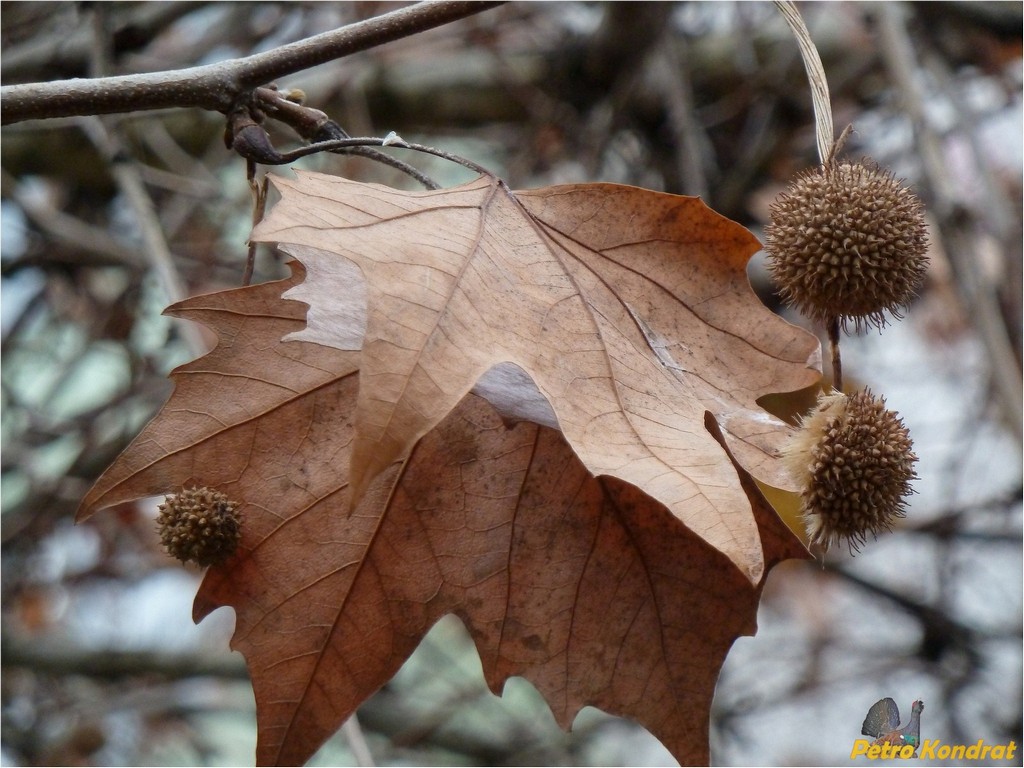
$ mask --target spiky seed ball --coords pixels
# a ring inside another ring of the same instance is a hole
[[[774,201],[765,234],[766,263],[783,299],[813,320],[827,324],[837,317],[845,329],[851,319],[858,331],[863,325],[882,327],[886,311],[898,318],[914,296],[927,270],[927,231],[921,203],[913,193],[887,171],[861,163],[835,162],[804,172]]]
[[[905,515],[906,498],[912,493],[911,481],[917,477],[914,470],[916,460],[908,430],[896,413],[886,408],[884,398],[877,398],[867,389],[850,396],[840,393],[822,394],[815,409],[803,422],[784,454],[788,467],[802,485],[801,506],[809,541],[826,549],[845,539],[851,551],[857,550],[869,534],[875,536],[883,530],[890,530],[894,520]]]
[[[194,562],[203,567],[221,563],[233,554],[238,545],[241,533],[237,502],[231,501],[224,494],[208,487],[186,489],[175,495],[167,496],[164,503],[158,505],[159,513],[156,520],[160,538],[168,554],[184,562]]]

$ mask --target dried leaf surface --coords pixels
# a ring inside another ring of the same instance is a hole
[[[539,687],[563,727],[587,703],[638,720],[658,736],[682,763],[708,764],[708,715],[718,671],[735,636],[753,633],[760,590],[723,555],[647,495],[616,477],[595,478],[556,430],[528,423],[508,426],[485,400],[469,394],[405,456],[379,473],[350,512],[348,468],[355,445],[357,353],[281,338],[302,330],[303,305],[278,298],[302,279],[301,268],[293,280],[189,299],[174,311],[216,329],[221,341],[210,354],[177,370],[173,398],[83,501],[83,513],[127,499],[170,491],[192,484],[215,486],[242,503],[243,541],[235,558],[208,571],[195,604],[196,620],[225,604],[238,615],[233,646],[246,655],[256,692],[259,764],[302,764],[357,706],[393,675],[435,621],[449,612],[460,616],[476,641],[490,688],[498,692],[509,675],[523,675]],[[766,505],[749,476],[723,453],[757,529],[768,568],[782,558],[805,556],[805,550]],[[708,435],[725,441],[715,420],[707,418]]]
[[[766,393],[797,390],[818,379],[818,341],[767,311],[751,291],[744,268],[759,244],[745,229],[715,213],[698,200],[612,184],[572,185],[513,194],[495,178],[485,177],[451,190],[411,193],[300,171],[297,180],[274,179],[283,196],[253,238],[292,245],[311,276],[288,295],[309,304],[309,326],[293,337],[342,350],[363,348],[352,461],[353,500],[358,500],[380,472],[409,453],[496,365],[512,363],[527,374],[550,406],[558,428],[591,475],[616,477],[644,490],[757,584],[765,571],[761,543],[748,502],[722,447],[705,428],[705,412],[714,415],[738,461],[759,479],[782,488],[788,485],[774,451],[787,427],[758,408],[754,400]]]

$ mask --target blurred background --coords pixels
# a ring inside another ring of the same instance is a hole
[[[933,249],[929,279],[904,322],[842,342],[848,389],[868,385],[902,415],[915,441],[919,477],[906,519],[855,557],[839,550],[818,561],[784,563],[768,579],[756,637],[739,639],[723,671],[713,711],[712,752],[715,765],[845,765],[869,706],[890,695],[907,719],[913,699],[925,700],[921,737],[951,743],[1018,743],[1022,740],[1022,523],[1021,387],[1022,5],[1016,2],[830,3],[800,5],[824,61],[838,129],[854,124],[845,155],[870,158],[907,180],[928,205]],[[244,161],[223,147],[224,118],[190,109],[21,123],[2,129],[2,580],[2,763],[6,765],[244,765],[253,762],[255,711],[242,658],[227,649],[234,617],[224,608],[196,628],[190,606],[200,575],[163,555],[152,527],[157,499],[110,509],[77,526],[72,521],[82,494],[169,396],[168,371],[210,348],[204,330],[160,315],[172,300],[241,284],[252,212]],[[756,2],[613,3],[517,3],[289,77],[278,86],[298,89],[354,136],[397,134],[471,158],[519,187],[610,180],[696,196],[761,236],[770,203],[795,172],[817,163],[808,89],[795,41],[773,4]],[[474,648],[457,620],[445,619],[404,667],[313,760],[314,765],[674,765],[671,756],[640,727],[587,708],[564,734],[533,687],[513,678],[500,699],[487,692]],[[393,10],[390,3],[61,2],[0,4],[3,84],[172,69],[247,55]],[[362,158],[320,155],[297,165],[409,188],[408,177]],[[466,169],[408,152],[399,155],[447,186],[468,179]],[[268,249],[257,254],[256,282],[284,276],[283,259]],[[756,256],[749,276],[766,303],[782,312]],[[295,135],[272,130],[278,148],[298,146]]]

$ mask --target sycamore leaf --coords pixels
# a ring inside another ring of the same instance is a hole
[[[291,280],[189,299],[175,307],[174,314],[205,323],[219,334],[214,351],[176,371],[173,398],[83,500],[82,513],[140,496],[176,491],[183,485],[212,485],[241,503],[242,543],[232,559],[207,571],[193,611],[197,621],[219,606],[233,606],[237,616],[233,646],[247,657],[257,700],[259,764],[294,765],[304,763],[362,702],[392,676],[436,620],[449,612],[460,616],[475,640],[489,686],[498,693],[510,675],[523,675],[542,692],[563,728],[588,703],[641,722],[684,764],[708,764],[708,716],[718,671],[735,637],[753,633],[763,578],[753,584],[724,556],[648,495],[617,477],[594,477],[557,430],[524,421],[510,427],[483,398],[467,395],[404,456],[376,475],[351,511],[348,469],[355,446],[359,353],[283,338],[303,329],[303,305],[279,297],[304,277],[299,267]],[[783,558],[806,556],[806,551],[767,505],[752,479],[723,447],[723,455],[760,537],[767,569]],[[712,439],[725,446],[725,437],[710,413],[704,426]]]
[[[816,339],[767,311],[750,288],[744,268],[759,244],[745,229],[708,209],[700,200],[612,184],[571,185],[513,193],[497,179],[485,176],[455,189],[411,193],[310,172],[297,172],[298,180],[273,179],[283,197],[253,233],[253,239],[289,244],[310,277],[288,295],[309,305],[309,327],[292,337],[341,350],[363,349],[350,474],[355,504],[378,474],[410,452],[496,366],[514,365],[537,387],[563,436],[591,475],[616,477],[640,488],[731,561],[754,584],[762,579],[764,564],[760,538],[745,495],[720,443],[705,429],[705,413],[712,414],[741,465],[771,486],[789,487],[775,450],[789,428],[756,406],[758,396],[806,387],[819,377],[820,349]]]

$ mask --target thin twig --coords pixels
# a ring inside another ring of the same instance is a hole
[[[24,185],[5,171],[0,169],[0,181],[5,195],[9,195],[36,226],[49,237],[58,242],[75,246],[60,254],[60,261],[87,264],[94,266],[118,265],[136,269],[144,268],[144,262],[135,249],[126,246],[110,235],[109,231],[89,224],[52,206],[44,196],[30,195]],[[56,249],[50,249],[43,257],[50,257]]]
[[[220,199],[222,193],[218,173],[219,168],[233,160],[229,154],[225,153],[221,141],[212,141],[200,152],[202,153],[184,164],[177,163],[169,158],[164,161],[168,168],[175,168],[202,186],[195,194],[175,195],[164,202],[161,209],[161,219],[167,238],[173,238],[191,223],[192,215],[198,207],[205,205],[211,200]],[[148,141],[162,132],[167,136],[168,141],[175,141],[167,132],[166,124],[161,119],[146,120],[147,128],[139,132],[141,140],[148,146]],[[189,253],[183,253],[178,255],[189,259]],[[213,184],[209,189],[206,185],[211,179]]]
[[[699,196],[708,200],[709,185],[704,167],[705,147],[710,146],[705,132],[695,117],[693,91],[686,51],[686,36],[663,35],[657,55],[650,64],[656,69],[655,77],[665,101],[669,124],[677,146],[675,154],[681,188],[684,194]]]
[[[287,95],[274,88],[260,87],[253,90],[253,105],[261,112],[290,126],[309,143],[347,139],[351,136],[322,111],[291,100]],[[416,168],[371,147],[359,146],[327,150],[338,154],[359,155],[394,168],[410,176],[430,191],[441,186]],[[237,125],[244,125],[247,119],[255,116],[250,108]],[[260,150],[267,149],[263,143],[257,141],[256,148]],[[236,127],[234,120],[228,120],[232,128]],[[235,147],[244,156],[243,147]],[[271,146],[268,138],[265,144]],[[235,145],[235,136],[231,141]],[[258,160],[260,156],[252,156]]]
[[[82,120],[83,130],[106,160],[116,184],[132,210],[139,227],[146,257],[169,301],[174,303],[187,297],[185,285],[176,267],[151,197],[147,191],[138,168],[131,162],[129,153],[119,134],[118,127],[97,115]],[[90,56],[90,67],[93,74],[104,75],[109,66],[109,40],[106,8],[101,5],[95,8],[93,15],[93,44]],[[193,323],[181,322],[180,326],[184,340],[193,354],[198,355],[206,351],[207,347],[198,328]]]
[[[446,151],[424,145],[408,142],[393,136],[383,138],[377,137],[352,137],[315,143],[282,153],[265,154],[255,158],[258,162],[270,165],[283,165],[315,153],[326,151],[348,150],[354,148],[389,146],[407,149],[436,156],[463,166],[484,176],[493,176],[493,172],[471,160]]]
[[[475,2],[460,0],[421,3],[252,56],[186,69],[121,76],[13,85],[0,88],[0,123],[9,124],[25,120],[80,115],[94,115],[166,108],[198,108],[226,113],[241,95],[275,79],[458,20],[497,6],[501,2]]]
[[[342,724],[342,732],[345,737],[357,765],[372,768],[375,763],[356,713],[354,713]]]
[[[116,135],[108,129],[97,116],[83,120],[83,127],[88,136],[108,161],[111,173],[117,185],[133,212],[138,223],[146,257],[170,303],[186,298],[187,292],[165,238],[152,200],[145,188],[138,171],[127,157],[127,153]],[[184,320],[179,327],[191,353],[198,355],[208,350],[198,326]]]
[[[827,328],[830,345],[831,361],[833,377],[832,387],[837,392],[842,392],[843,388],[843,378],[840,345],[840,338],[841,322],[839,317],[834,317],[829,322]]]
[[[334,150],[335,153],[360,156],[391,167],[409,176],[429,190],[436,190],[441,188],[440,184],[415,167],[371,147],[354,147],[346,149]]]
[[[904,9],[894,4],[881,3],[869,10],[877,20],[883,60],[902,97],[906,111],[912,120],[925,176],[933,198],[931,202],[938,224],[939,235],[957,279],[956,283],[991,362],[991,373],[1000,405],[1020,442],[1024,433],[1024,410],[1021,397],[1024,389],[1012,342],[1000,312],[997,288],[981,274],[975,256],[978,228],[975,215],[959,203],[956,179],[944,157],[940,138],[930,125],[925,113],[925,94],[915,74],[915,54],[902,15]]]
[[[3,73],[6,78],[24,81],[34,78],[47,71],[52,71],[55,62],[59,61],[61,70],[67,72],[86,71],[94,49],[94,36],[91,29],[82,25],[74,25],[64,34],[57,33],[44,36],[38,36],[5,46],[3,52]],[[166,1],[155,3],[140,3],[133,7],[123,4],[118,7],[116,28],[110,30],[115,34],[130,31],[130,47],[136,50],[149,43],[176,21],[197,9],[197,4],[191,0]],[[76,8],[69,2],[62,10],[76,15],[85,9],[82,5]],[[89,76],[99,76],[94,71]]]
[[[265,212],[268,186],[266,177],[256,179],[256,163],[247,160],[247,177],[253,196],[253,211],[252,220],[253,228],[263,220]],[[248,243],[248,250],[246,263],[242,279],[242,286],[250,285],[254,271],[256,251],[258,243],[250,239]]]

